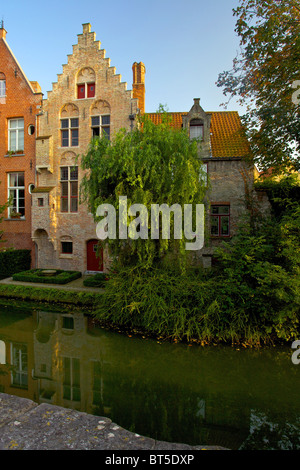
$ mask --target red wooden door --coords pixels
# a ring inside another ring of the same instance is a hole
[[[87,271],[103,271],[103,254],[102,249],[99,253],[99,257],[97,257],[98,241],[97,239],[94,239],[87,242]]]

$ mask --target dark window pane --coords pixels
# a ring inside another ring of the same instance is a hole
[[[219,206],[215,205],[214,204],[211,208],[211,213],[214,214],[219,214],[217,215],[225,214],[229,214],[229,212],[230,206],[226,205]]]
[[[108,127],[104,127],[102,128],[103,132],[103,136],[105,136],[109,141],[110,137],[110,128]]]
[[[63,322],[62,327],[66,329],[74,329],[74,319],[71,317],[66,317],[64,315],[63,319]]]
[[[75,167],[70,167],[70,179],[73,180],[78,180],[78,168],[77,166]]]
[[[68,184],[67,182],[63,182],[62,184],[61,182],[61,196],[63,197],[67,197],[68,195]]]
[[[72,254],[73,250],[73,243],[71,242],[61,242],[62,253],[65,254]]]
[[[227,216],[222,216],[221,219],[221,235],[229,235],[229,217]]]
[[[219,234],[219,218],[217,217],[211,217],[211,235],[218,236]]]
[[[24,173],[18,173],[18,186],[20,187],[24,186]]]
[[[61,180],[68,180],[68,167],[61,167]]]
[[[102,116],[102,125],[109,125],[110,123],[110,117],[109,115],[107,116]]]
[[[67,119],[62,119],[61,122],[61,128],[66,129],[68,128],[69,124],[69,120]]]
[[[93,116],[91,120],[92,124],[92,128],[94,126],[99,126],[100,124],[100,117],[98,116]]]
[[[68,212],[68,199],[66,198],[61,198],[61,212]]]
[[[77,212],[78,210],[78,199],[76,198],[71,198],[71,212]]]
[[[78,146],[79,141],[78,137],[79,137],[78,129],[73,129],[71,132],[72,138],[72,142],[71,146]]]
[[[71,121],[71,128],[78,128],[79,122],[78,118],[72,118]]]
[[[77,198],[78,192],[78,182],[76,181],[77,182],[72,182],[70,183],[71,187],[71,196],[74,197],[76,196]]]
[[[69,131],[63,131],[61,132],[62,140],[62,144],[61,142],[62,147],[68,147],[69,145]]]

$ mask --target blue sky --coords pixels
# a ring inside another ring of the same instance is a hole
[[[202,107],[207,111],[224,110],[220,105],[225,99],[221,90],[215,84],[219,73],[231,68],[233,59],[239,48],[239,39],[234,31],[235,21],[231,10],[238,5],[238,0],[144,0],[115,0],[111,2],[100,0],[91,0],[87,2],[75,0],[54,0],[50,2],[31,0],[11,0],[0,5],[0,19],[4,18],[4,25],[7,32],[7,41],[28,78],[39,82],[46,97],[67,59],[67,55],[72,53],[72,45],[77,43],[77,34],[82,33],[82,23],[91,23],[92,29],[110,61],[127,85],[128,90],[132,88],[132,63],[142,61],[146,67],[146,112],[156,112],[160,103],[166,105],[169,110],[174,112],[187,111],[191,108],[194,98],[200,98]],[[237,110],[243,115],[243,110],[233,100],[227,110]]]

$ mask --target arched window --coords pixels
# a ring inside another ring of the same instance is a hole
[[[0,98],[6,96],[6,82],[5,75],[4,73],[0,73]]]

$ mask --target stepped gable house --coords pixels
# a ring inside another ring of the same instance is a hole
[[[1,247],[12,247],[32,250],[33,266],[34,264],[34,246],[31,236],[31,194],[35,181],[35,157],[36,117],[40,110],[42,99],[42,94],[39,84],[28,80],[10,48],[6,40],[6,31],[2,23],[0,29],[0,163],[0,205],[5,204],[9,199],[11,202],[10,207],[4,211],[1,227],[3,232]]]
[[[116,73],[115,67],[110,67],[110,62],[91,29],[91,24],[83,24],[83,33],[78,35],[78,43],[73,46],[73,53],[68,56],[67,64],[63,65],[63,70],[43,104],[42,114],[39,118],[39,130],[36,140],[36,187],[33,193],[32,209],[33,213],[32,236],[37,246],[37,267],[42,268],[59,268],[69,270],[98,271],[103,269],[103,264],[96,257],[97,242],[96,225],[85,204],[79,204],[79,187],[83,174],[76,157],[86,152],[92,136],[105,135],[109,138],[113,133],[121,128],[131,129],[134,124],[135,117],[138,112],[144,112],[144,82],[145,69],[142,63],[133,63],[133,72],[135,79],[132,90],[127,90],[127,84],[121,81],[121,76]]]

